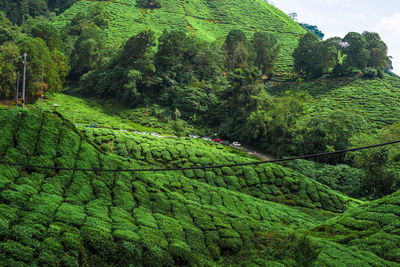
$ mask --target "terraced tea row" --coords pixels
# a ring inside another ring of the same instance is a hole
[[[396,262],[400,265],[400,191],[383,198],[350,210],[346,212],[342,215],[327,222],[313,229],[317,236],[324,236],[343,244],[347,244],[352,247],[356,247],[365,249],[374,253],[385,259]]]
[[[224,167],[220,169],[212,169],[205,171],[200,169],[194,170],[185,170],[179,174],[214,186],[244,193],[262,199],[292,205],[297,205],[312,208],[320,208],[331,211],[343,211],[349,206],[356,205],[357,201],[332,191],[327,187],[304,176],[275,164],[264,164],[256,167],[252,166],[244,167]],[[222,145],[196,139],[156,138],[158,137],[136,135],[131,133],[100,129],[88,129],[86,132],[88,139],[99,145],[106,151],[110,151],[118,155],[164,167],[181,167],[204,166],[248,162],[253,160],[227,152]]]
[[[398,99],[400,91],[400,80],[386,75],[384,79],[378,79],[374,80],[357,77],[353,78],[340,78],[322,79],[315,81],[306,81],[300,88],[306,91],[316,98],[307,105],[309,110],[314,114],[328,110],[347,110],[358,114],[366,119],[368,129],[372,130],[393,124],[399,121],[400,107]],[[289,83],[281,83],[273,89],[276,92],[286,92],[288,89],[294,91],[298,90],[298,85]]]
[[[280,258],[263,252],[276,248],[264,244],[265,237],[273,233],[274,239],[292,232],[300,235],[333,215],[327,212],[283,205],[187,177],[180,172],[150,173],[59,171],[0,165],[0,261],[7,266],[27,266],[36,265],[69,266],[87,265],[94,266],[117,265],[124,266],[133,263],[144,266],[165,265],[220,265],[241,261],[256,264],[295,264],[296,259],[291,256]],[[68,122],[52,114],[27,111],[20,112],[2,110],[0,114],[2,140],[0,147],[1,160],[61,167],[96,168],[110,169],[121,168],[147,168],[155,165],[100,151]],[[363,265],[390,266],[390,263],[356,248],[351,251],[342,245],[314,238],[312,242],[322,246],[319,263],[325,265],[346,262],[355,262]]]

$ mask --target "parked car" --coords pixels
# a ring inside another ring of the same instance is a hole
[[[220,143],[226,146],[229,146],[230,142],[226,140],[224,140]]]
[[[199,138],[199,136],[195,134],[192,133],[188,135],[190,136],[188,137],[193,138]]]
[[[222,143],[222,139],[217,138],[213,140],[215,141],[213,142]]]
[[[231,144],[236,147],[241,147],[241,144],[239,142],[235,141]]]
[[[209,137],[202,137],[201,139],[205,140],[206,141],[211,141],[213,140]]]

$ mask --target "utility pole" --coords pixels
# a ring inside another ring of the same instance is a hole
[[[43,83],[44,67],[44,63],[42,66],[42,74],[41,89],[41,111],[43,111]]]
[[[26,60],[27,54],[25,51],[23,55],[24,59],[24,63],[23,76],[23,93],[22,91],[23,96],[21,97],[23,97],[22,102],[22,109],[24,109],[25,99],[25,94],[26,78]]]
[[[20,76],[20,72],[18,69],[17,77],[17,81],[16,96],[16,109],[18,109],[18,100],[19,96],[18,98],[19,92],[19,82]]]

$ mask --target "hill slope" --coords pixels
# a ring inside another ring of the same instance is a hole
[[[107,1],[87,1],[83,0],[78,2],[55,19],[55,25],[61,28],[67,25],[77,12],[84,11],[95,3],[104,7],[108,19],[107,40],[110,44],[121,44],[130,37],[146,29],[152,29],[158,36],[165,30],[182,30],[207,41],[224,40],[229,31],[233,29],[241,29],[250,35],[257,31],[265,31],[275,34],[282,45],[280,54],[276,67],[277,75],[284,75],[291,71],[293,63],[291,55],[297,44],[298,37],[306,32],[305,30],[280,10],[261,0],[249,0],[237,1],[225,0],[219,1],[193,0],[189,1],[177,0],[170,1],[164,0],[159,1],[162,7],[158,9],[146,10],[137,7],[136,1],[129,0]]]
[[[293,248],[297,241],[287,233],[301,234],[334,215],[329,212],[289,206],[265,200],[250,191],[242,190],[196,177],[179,172],[149,173],[61,171],[43,170],[26,167],[13,167],[0,165],[0,260],[8,266],[45,264],[53,266],[75,266],[80,265],[99,266],[114,265],[125,266],[131,263],[147,266],[162,265],[168,266],[193,264],[210,265],[244,262],[255,264],[294,264],[294,255],[276,255],[280,245],[271,245],[268,241],[283,242]],[[21,112],[2,110],[0,116],[2,138],[0,145],[1,160],[24,163],[63,167],[94,168],[147,168],[173,160],[164,151],[160,153],[164,160],[157,156],[157,142],[151,143],[156,149],[150,153],[145,151],[146,139],[126,136],[126,143],[132,137],[141,144],[133,144],[134,151],[143,146],[144,158],[125,157],[103,152],[90,141],[96,129],[85,136],[76,131],[70,123],[53,114],[30,111]],[[371,253],[314,237],[312,242],[323,248],[318,262],[322,265],[351,263],[366,266],[389,266],[393,264]],[[179,142],[172,139],[164,142],[177,142],[175,147],[182,151],[196,149],[200,161],[205,160],[201,153],[204,143],[189,144],[189,148],[180,148]],[[236,156],[221,152],[218,156],[223,161],[241,160]],[[341,201],[342,196],[326,188],[321,188],[320,193],[325,192]],[[271,164],[271,169],[294,176],[289,171]],[[290,188],[292,180],[267,175],[268,179],[287,181]],[[235,177],[240,182],[240,174],[232,174],[231,181]],[[222,149],[210,147],[209,152],[215,152]],[[303,181],[310,183],[306,177],[300,177]],[[253,188],[264,187],[256,183]],[[248,185],[251,180],[242,178]],[[124,143],[121,138],[114,142]]]
[[[276,94],[286,94],[288,90],[295,92],[299,90],[304,90],[315,98],[307,104],[308,111],[315,115],[331,110],[346,110],[356,113],[365,119],[368,130],[373,130],[387,126],[400,121],[400,105],[399,101],[400,89],[400,79],[386,75],[383,79],[368,79],[357,76],[355,77],[333,78],[322,78],[317,80],[305,81],[300,85],[292,82],[277,83],[270,91]]]
[[[400,191],[393,194],[372,202],[350,210],[342,215],[314,228],[316,235],[321,236],[326,236],[340,243],[356,247],[361,247],[373,252],[382,257],[388,260],[394,261],[400,264],[400,222],[399,218],[400,214]]]

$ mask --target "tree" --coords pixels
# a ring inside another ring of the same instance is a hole
[[[306,23],[299,23],[299,25],[309,32],[313,33],[314,34],[320,39],[322,40],[324,38],[325,34],[317,28],[319,27],[315,25],[311,25]]]
[[[229,84],[222,94],[221,98],[224,102],[220,104],[221,110],[225,110],[225,118],[219,129],[221,135],[237,139],[242,139],[247,132],[245,122],[248,117],[258,106],[259,97],[257,97],[264,89],[263,83],[261,79],[261,73],[257,67],[246,67],[244,68],[238,68],[228,74],[228,80]],[[223,117],[223,114],[219,115]]]
[[[311,59],[313,58],[314,53],[314,49],[319,41],[317,37],[313,34],[309,32],[300,38],[298,46],[294,51],[293,54],[295,71],[297,72],[310,73],[312,68],[312,63]]]
[[[20,56],[20,52],[18,47],[14,44],[10,42],[6,42],[0,46],[0,78],[1,76],[0,83],[0,99],[9,99],[14,95],[16,83],[17,75],[17,70],[21,61],[22,60],[12,60]]]
[[[225,40],[224,46],[227,53],[227,66],[229,70],[233,70],[237,68],[241,68],[245,66],[249,53],[247,39],[245,34],[242,30],[234,29],[229,32]]]
[[[75,44],[71,56],[71,74],[73,78],[79,78],[83,74],[91,70],[95,69],[98,65],[101,59],[103,50],[105,46],[103,33],[100,29],[96,27],[92,27],[84,31],[82,35],[78,39]]]
[[[387,54],[388,50],[387,46],[381,39],[378,33],[364,31],[362,35],[365,39],[367,43],[367,48],[369,52],[369,59],[367,65],[368,67],[372,67],[383,73],[385,70],[389,68],[390,60]]]
[[[16,26],[12,24],[12,22],[8,19],[7,18],[4,13],[0,12],[0,45],[4,43],[5,42],[10,41],[15,38],[19,35],[21,34],[19,27]]]
[[[60,47],[61,43],[61,36],[57,28],[52,24],[48,22],[41,22],[43,23],[39,23],[32,27],[31,31],[31,35],[34,37],[38,37],[45,41],[48,47],[52,50]]]
[[[60,54],[56,55],[51,53],[43,40],[39,38],[34,38],[26,36],[22,36],[16,43],[20,51],[28,53],[27,61],[29,65],[29,70],[27,73],[27,98],[33,99],[39,95],[41,77],[42,73],[42,68],[44,65],[44,77],[47,87],[50,92],[57,92],[61,90],[64,76],[66,75],[66,71],[65,67],[66,63],[66,58],[61,56]],[[56,61],[58,63],[63,62],[59,65],[56,65]]]
[[[314,44],[314,51],[309,59],[309,71],[313,77],[317,77],[327,72],[335,67],[338,61],[338,53],[336,48],[331,42],[327,40],[328,41],[320,41]]]
[[[215,68],[215,52],[210,49],[208,44],[193,37],[189,36],[184,32],[178,31],[165,31],[159,38],[158,51],[155,56],[155,61],[157,72],[163,79],[166,86],[171,86],[179,84],[186,85],[190,84],[194,80],[202,80],[206,78],[212,78]]]
[[[164,31],[162,35],[159,38],[158,51],[155,56],[155,62],[158,73],[164,78],[164,82],[168,85],[175,85],[182,82],[188,84],[193,76],[193,70],[191,67],[190,61],[195,55],[193,39],[186,35],[186,33],[181,31]]]
[[[253,143],[258,145],[270,153],[275,154],[277,158],[286,155],[294,154],[296,148],[295,135],[296,123],[298,119],[303,113],[303,104],[307,98],[309,98],[308,94],[301,93],[293,95],[288,95],[275,98],[261,94],[262,98],[259,98],[258,105],[246,120],[246,128],[251,130],[247,135],[247,139],[251,138]]]
[[[256,54],[256,58],[255,62],[256,66],[260,69],[262,73],[271,76],[273,73],[274,64],[280,50],[280,45],[279,47],[278,41],[274,35],[263,32],[255,32],[253,39],[253,46]]]
[[[126,42],[124,46],[120,57],[118,61],[121,66],[126,67],[133,67],[145,73],[146,75],[150,72],[154,72],[154,65],[152,61],[153,57],[153,48],[156,44],[155,45],[155,40],[154,32],[150,30],[145,31],[141,32],[137,35],[132,37]]]
[[[339,37],[332,37],[328,39],[325,42],[330,48],[335,55],[332,59],[334,60],[334,65],[341,64],[343,63],[343,58],[342,54],[343,44],[342,39]]]
[[[351,143],[351,138],[359,134],[365,126],[365,122],[364,118],[357,114],[348,110],[333,110],[326,112],[322,112],[311,117],[303,129],[299,129],[302,133],[304,143],[297,146],[302,148],[296,153],[301,154],[309,154],[321,152],[346,149],[350,147]],[[345,155],[339,155],[334,160],[339,161],[343,161]]]
[[[344,63],[345,67],[350,70],[354,68],[362,70],[367,66],[370,58],[368,49],[367,42],[363,35],[355,32],[349,32],[343,39],[343,44],[344,46],[343,51],[346,56]]]

